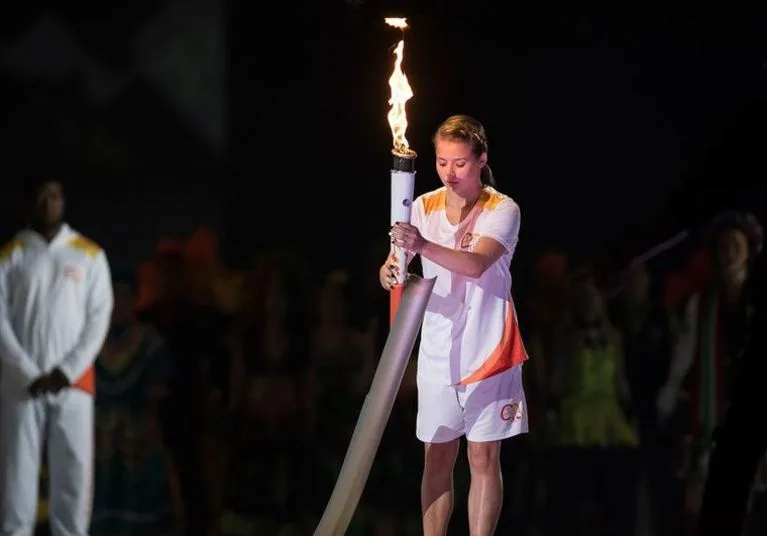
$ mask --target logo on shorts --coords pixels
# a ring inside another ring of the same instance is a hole
[[[472,232],[471,234],[467,232],[462,236],[460,244],[461,249],[468,249],[471,245],[473,238]]]
[[[521,418],[519,410],[519,403],[515,403],[507,404],[502,407],[501,411],[500,416],[503,421],[509,421]]]

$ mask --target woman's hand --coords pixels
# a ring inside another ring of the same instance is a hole
[[[392,228],[391,233],[392,241],[395,245],[415,254],[420,254],[425,246],[426,241],[421,234],[418,228],[408,223],[396,223]]]
[[[399,269],[397,259],[395,255],[390,255],[381,267],[379,271],[379,280],[381,285],[385,290],[390,291],[392,287],[397,284],[397,277],[399,273]]]

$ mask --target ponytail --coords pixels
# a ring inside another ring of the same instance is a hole
[[[481,168],[480,175],[480,180],[483,186],[487,186],[496,187],[496,182],[493,173],[489,165],[487,163]]]

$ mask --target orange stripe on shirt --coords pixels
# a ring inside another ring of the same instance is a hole
[[[465,385],[486,379],[525,362],[528,358],[520,332],[513,303],[508,301],[503,335],[500,342],[479,369],[459,383]]]
[[[425,194],[422,198],[424,207],[424,215],[426,216],[434,212],[441,210],[445,210],[446,206],[446,189],[442,188],[433,192]],[[498,205],[507,197],[502,194],[495,192],[490,193],[485,189],[483,189],[477,202],[478,208],[485,210],[495,210]]]
[[[482,210],[495,210],[498,205],[506,196],[498,193],[489,193],[485,188],[481,193],[477,203]]]
[[[0,261],[3,261],[7,259],[17,250],[23,248],[23,243],[18,240],[14,239],[4,244],[0,249]]]
[[[90,366],[83,375],[74,382],[73,387],[80,390],[84,391],[89,394],[94,395],[96,386],[95,374],[95,370],[94,366]]]
[[[69,240],[68,245],[73,248],[81,251],[91,257],[96,257],[101,251],[100,246],[94,242],[80,235],[79,235]]]
[[[445,209],[446,203],[446,192],[443,188],[434,192],[424,195],[423,199],[424,211],[424,215],[428,215],[434,212]]]

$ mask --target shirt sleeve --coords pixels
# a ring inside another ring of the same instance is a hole
[[[39,367],[24,350],[19,341],[11,322],[12,311],[10,305],[10,298],[8,293],[9,283],[9,275],[12,259],[10,258],[0,262],[0,360],[3,365],[13,367],[21,373],[24,379],[30,383],[42,373]]]
[[[477,233],[482,237],[492,238],[501,244],[508,252],[513,253],[518,241],[520,226],[521,215],[520,210],[517,204],[508,198],[501,202],[491,211],[487,215]]]
[[[97,256],[88,274],[87,284],[88,284],[86,303],[85,324],[77,343],[70,353],[65,356],[59,367],[72,384],[76,382],[94,363],[102,347],[110,325],[114,300],[110,270],[106,256],[102,251]]]
[[[425,214],[423,198],[419,196],[413,203],[411,213],[411,218],[410,223],[420,231],[423,236],[424,230],[423,228],[424,224],[424,212]]]

